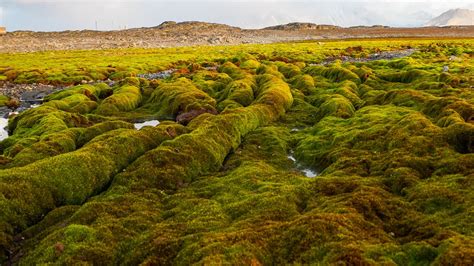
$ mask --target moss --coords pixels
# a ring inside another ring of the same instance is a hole
[[[301,74],[301,69],[297,66],[293,64],[288,64],[280,63],[278,67],[278,69],[285,77],[289,79]]]
[[[24,72],[22,73],[17,76],[16,77],[14,81],[16,83],[33,83],[38,80],[42,80],[42,75],[40,72],[36,71],[30,71],[28,72]]]
[[[6,155],[13,156],[26,146],[24,145],[33,143],[31,141],[25,142],[27,140],[31,140],[35,141],[34,138],[44,136],[62,131],[72,127],[82,127],[90,124],[87,118],[79,114],[62,111],[47,105],[42,106],[28,110],[14,117],[9,124],[9,131],[12,136],[2,142],[1,147]]]
[[[103,100],[97,108],[96,113],[100,115],[112,115],[117,114],[120,112],[131,111],[138,107],[142,100],[142,96],[139,88],[131,85],[125,85],[116,89],[115,89],[113,94]]]
[[[458,152],[463,153],[474,153],[474,127],[472,124],[464,123],[457,123],[447,127],[445,131],[445,135],[447,140]]]
[[[421,109],[425,105],[428,100],[434,99],[434,96],[426,93],[409,89],[399,90],[390,91],[380,95],[375,101],[376,104],[387,104],[389,103],[394,105],[408,107],[412,107],[416,109]]]
[[[4,106],[5,104],[9,99],[10,98],[4,95],[0,95],[0,106]]]
[[[195,86],[212,97],[214,98],[233,80],[227,74],[223,73],[219,73],[207,71],[199,71],[193,75],[192,80]]]
[[[84,114],[92,111],[97,108],[98,105],[96,101],[90,99],[87,95],[81,94],[74,94],[64,98],[60,100],[53,100],[46,103],[45,102],[45,106],[50,106],[60,110],[71,112]]]
[[[110,262],[112,258],[103,255],[106,255],[102,251],[107,249],[106,244],[99,245],[96,241],[97,238],[101,236],[101,232],[95,230],[86,226],[80,225],[70,225],[64,229],[62,233],[62,240],[54,245],[50,247],[41,254],[33,254],[35,260],[29,261],[28,260],[23,262],[25,265],[29,263],[42,263],[50,261],[51,259],[55,259],[57,263],[67,264],[74,263],[74,264],[81,263],[85,263],[93,258],[97,263],[106,264]],[[94,249],[86,247],[91,244],[95,245]]]
[[[291,105],[291,95],[288,86],[276,83],[273,78],[260,83],[261,89],[256,101],[251,105],[245,108],[238,108],[217,116],[210,116],[191,132],[177,137],[173,140],[164,142],[156,148],[146,153],[128,167],[126,171],[116,176],[102,203],[98,202],[84,205],[72,219],[90,220],[89,213],[108,201],[117,201],[117,193],[143,191],[149,188],[157,188],[171,192],[189,183],[199,176],[219,169],[231,150],[235,150],[239,145],[243,137],[258,127],[274,120],[284,113],[286,107]],[[110,135],[118,135],[113,130],[94,139],[78,151],[91,148],[97,149],[98,145],[102,146],[105,142],[111,145]],[[51,235],[51,239],[46,238],[45,243],[41,245],[45,251],[41,253],[32,253],[32,258],[38,259],[36,254],[48,254],[47,250],[53,248],[58,239],[57,234],[61,234],[64,230],[59,230]],[[285,101],[277,102],[282,107],[276,107],[266,101],[279,96],[286,95]],[[205,224],[205,218],[200,226],[197,220],[194,225],[190,230],[201,230]],[[109,249],[99,251],[104,258],[111,254]],[[65,254],[65,258],[76,258],[80,254]],[[192,208],[195,212],[195,219],[199,219],[199,208]],[[212,205],[200,205],[206,212]],[[47,255],[39,260],[51,261],[51,257]],[[99,258],[91,257],[89,261],[99,262]],[[262,207],[275,203],[276,201],[266,202]],[[96,241],[104,241],[110,237],[105,236]],[[82,238],[75,240],[75,243],[83,243]],[[132,145],[121,145],[121,147],[135,147]],[[192,215],[180,219],[191,219]],[[173,131],[167,131],[171,136]],[[266,99],[261,102],[257,99]],[[102,154],[105,151],[96,151]],[[199,153],[201,156],[192,156]],[[156,131],[149,133],[155,135]]]
[[[61,100],[70,96],[78,94],[82,94],[93,100],[97,101],[97,99],[103,99],[104,97],[112,92],[112,89],[104,83],[100,83],[95,85],[80,85],[56,92],[45,97],[44,101]]]
[[[175,81],[168,83],[162,83],[155,89],[147,103],[148,107],[154,110],[159,117],[164,117],[174,119],[178,115],[196,110],[207,110],[211,112],[216,112],[215,105],[216,107],[216,100],[212,98],[208,95],[195,87],[191,81],[185,78],[180,78]]]
[[[244,79],[247,74],[242,70],[231,62],[227,62],[223,64],[218,68],[218,70],[219,72],[224,73],[228,75],[233,79],[235,80],[238,79]]]
[[[290,82],[294,87],[306,95],[310,95],[314,94],[318,91],[315,87],[315,83],[313,79],[310,75],[304,74],[306,75],[298,75],[294,76]]]
[[[330,67],[316,66],[313,66],[306,68],[304,72],[307,74],[314,76],[322,76],[335,82],[340,82],[346,80],[352,81],[358,84],[359,83],[361,82],[359,76],[351,71],[342,67],[338,66]]]
[[[336,95],[338,94],[328,97],[324,97],[324,102],[321,103],[319,107],[319,116],[320,118],[328,116],[332,116],[344,118],[348,118],[354,116],[355,109],[351,102],[348,99],[341,95]]]
[[[409,83],[421,78],[433,77],[434,76],[430,73],[426,71],[416,69],[414,70],[406,71],[393,73],[382,75],[380,75],[380,78],[384,80],[392,82]]]
[[[57,133],[53,133],[42,137],[36,142],[30,146],[23,149],[16,154],[13,159],[13,162],[9,164],[9,167],[14,167],[23,166],[39,160],[64,153],[71,152],[76,149],[76,141],[78,137],[81,133],[81,130],[70,129],[66,129]]]
[[[343,162],[342,153],[346,156],[354,156],[353,152],[361,148],[366,151],[361,151],[358,156],[363,163],[365,156],[376,156],[377,153],[386,151],[386,149],[397,151],[400,149],[406,150],[412,154],[421,154],[426,155],[434,152],[430,149],[430,145],[422,144],[416,136],[425,134],[432,135],[441,133],[431,122],[422,116],[412,112],[407,109],[400,109],[396,107],[386,106],[388,107],[366,107],[357,112],[355,117],[346,120],[337,118],[327,117],[320,121],[313,130],[315,137],[307,138],[301,142],[296,152],[297,157],[317,168],[318,164],[325,165],[330,161],[337,158],[342,164],[348,166],[354,163],[355,158],[351,159],[347,158],[348,162]],[[374,170],[374,167],[360,162],[353,166],[359,169],[361,175],[370,169]],[[417,152],[413,147],[418,147],[422,148]],[[337,153],[334,153],[329,147],[333,147]],[[381,138],[381,136],[389,136],[389,139]],[[354,174],[355,168],[349,168]],[[406,142],[413,137],[413,142]],[[372,112],[375,108],[378,112]],[[428,138],[427,143],[431,140]]]
[[[11,81],[21,75],[31,81],[67,84],[98,78],[116,77],[113,89],[104,84],[75,86],[48,96],[46,104],[10,118],[10,137],[1,142],[0,203],[1,264],[10,258],[14,264],[261,264],[340,264],[389,265],[468,264],[472,259],[472,167],[474,160],[470,143],[473,106],[470,75],[471,51],[468,40],[382,40],[213,47],[190,47],[163,49],[133,49],[98,51],[70,51],[47,53],[0,55],[9,67],[0,67],[0,75]],[[324,60],[349,54],[358,57],[389,50],[406,49],[407,45],[419,51],[406,58],[351,63],[338,60],[328,65],[308,66]],[[170,68],[180,69],[167,79],[150,81],[132,77],[138,73],[155,73]],[[142,121],[159,118],[161,125],[134,130],[130,121]],[[318,170],[318,177],[308,178],[300,171],[303,167]],[[462,54],[456,58],[449,58],[455,45]],[[450,67],[448,73],[441,72],[446,64]],[[165,119],[173,119],[187,126],[179,125]],[[219,65],[218,70],[202,67]]]
[[[399,265],[430,265],[435,259],[438,255],[438,250],[434,247],[426,243],[420,242],[422,243],[409,243],[401,246],[401,248],[396,247],[392,246],[386,245],[385,249],[378,251],[371,251],[374,253],[369,256],[375,257],[377,262],[393,263]]]
[[[474,254],[473,249],[474,245],[472,239],[465,237],[453,237],[443,241],[440,247],[440,253],[434,262],[434,263],[438,265],[442,265],[448,263],[459,264],[459,265],[471,263],[474,259]]]
[[[2,243],[6,243],[10,234],[36,221],[40,216],[53,208],[67,204],[80,204],[89,197],[99,192],[110,182],[112,177],[134,160],[163,141],[175,137],[167,131],[175,125],[165,125],[140,131],[125,129],[119,129],[103,134],[76,151],[59,155],[48,159],[37,161],[22,167],[3,170],[0,174],[2,198],[0,202],[4,211],[0,217],[2,225]],[[18,191],[22,191],[21,195]]]
[[[220,101],[217,107],[221,111],[229,107],[235,108],[238,107],[244,107],[250,105],[254,99],[254,95],[253,86],[255,86],[253,79],[242,79],[240,80],[234,81],[228,84],[225,88],[220,94],[220,99],[226,99],[221,101]]]
[[[133,129],[133,125],[127,122],[121,121],[108,121],[100,123],[99,123],[89,127],[85,128],[77,138],[76,142],[78,146],[79,147],[83,146],[97,136],[98,136],[109,131],[115,130],[118,129]]]
[[[263,64],[256,70],[256,74],[261,75],[265,74],[274,76],[281,79],[284,79],[284,75],[280,72],[279,73],[278,66],[275,64],[270,63],[268,64]]]
[[[290,91],[288,84],[279,78],[275,76],[268,74],[264,74],[257,76],[256,80],[257,84],[256,90],[254,93],[258,95],[256,98],[256,103],[266,104],[276,109],[276,113],[282,114],[293,105],[293,98]]]
[[[244,69],[253,70],[257,69],[260,65],[260,64],[261,63],[256,60],[251,59],[244,61],[240,66],[240,68]]]

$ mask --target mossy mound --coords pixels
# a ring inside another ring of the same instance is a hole
[[[172,82],[160,84],[154,91],[146,104],[157,113],[157,116],[170,119],[174,119],[179,115],[190,112],[204,110],[208,112],[216,112],[216,100],[214,99],[204,92],[198,89],[189,79],[184,78],[180,78]]]

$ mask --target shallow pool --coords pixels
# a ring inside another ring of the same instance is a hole
[[[296,166],[296,168],[300,171],[307,177],[312,178],[317,176],[318,174],[318,173],[308,168],[302,168],[301,164],[298,163],[296,159],[293,155],[293,151],[290,151],[290,155],[287,156],[287,158],[293,162]]]
[[[7,125],[8,127],[8,119],[6,118],[1,117],[0,120],[0,141],[6,139],[8,136]]]
[[[146,121],[139,123],[134,123],[135,130],[136,129],[138,130],[145,126],[153,126],[151,127],[157,126],[160,122],[157,120],[148,120],[150,121]]]

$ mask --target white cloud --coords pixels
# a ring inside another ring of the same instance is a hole
[[[326,24],[338,24],[344,26],[381,24],[393,26],[414,26],[424,24],[428,18],[438,15],[449,9],[458,7],[473,8],[473,1],[461,0],[453,2],[432,0],[416,1],[400,0],[364,1],[348,0],[325,1],[317,0],[301,0],[297,1],[283,0],[234,0],[228,1],[204,0],[89,0],[0,0],[0,8],[3,8],[3,22],[11,30],[26,29],[41,30],[94,29],[97,20],[99,29],[103,30],[130,27],[155,26],[166,20],[184,21],[189,20],[197,20],[222,23],[248,28],[255,28],[296,21],[312,22]]]

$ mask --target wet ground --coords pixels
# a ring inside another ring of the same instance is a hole
[[[8,125],[8,119],[3,117],[0,117],[0,141],[8,137],[8,130],[7,132],[6,128]]]
[[[375,53],[363,58],[358,58],[347,56],[328,58],[321,63],[317,64],[309,64],[312,65],[327,65],[339,60],[343,63],[351,62],[349,63],[358,62],[360,63],[381,60],[389,60],[401,58],[405,57],[410,56],[415,52],[416,52],[416,49],[404,49],[406,50],[388,51],[377,53]]]

